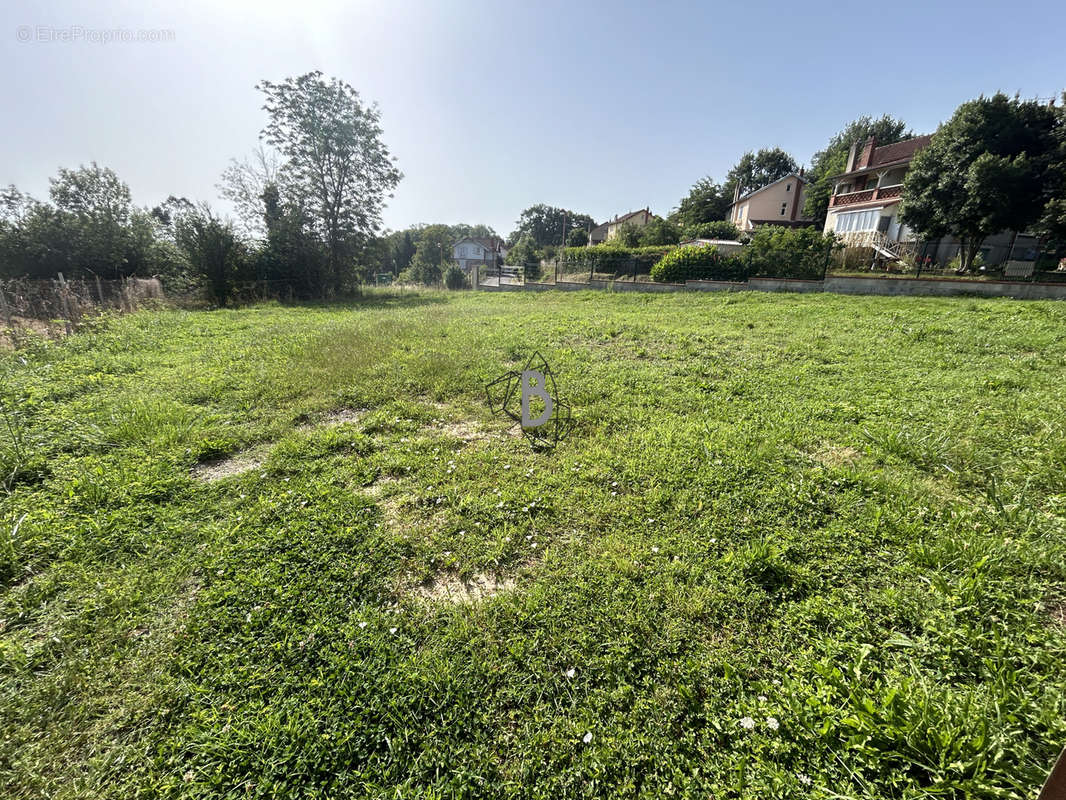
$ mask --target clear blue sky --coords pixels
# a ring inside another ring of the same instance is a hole
[[[4,122],[0,132],[0,184],[13,183],[43,198],[56,168],[95,161],[113,168],[130,184],[136,203],[151,206],[171,193],[218,203],[215,185],[229,158],[249,153],[265,120],[254,83],[318,69],[344,79],[381,107],[386,141],[406,176],[384,216],[393,230],[417,222],[483,222],[506,234],[523,208],[540,201],[592,214],[597,220],[646,205],[666,214],[703,174],[720,178],[745,150],[780,145],[803,164],[846,122],[862,114],[901,116],[917,133],[930,132],[963,100],[996,90],[1050,98],[1066,88],[1066,5],[1059,0],[1032,2],[709,3],[693,2],[518,2],[481,0],[321,2],[310,0],[200,0],[162,5],[130,0],[38,3],[6,0],[0,12]],[[19,42],[20,26],[96,29],[169,29],[173,42]]]

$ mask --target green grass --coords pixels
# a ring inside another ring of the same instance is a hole
[[[1066,304],[995,300],[768,295],[443,294],[376,295],[354,306],[260,307],[236,311],[139,313],[1,358],[4,416],[0,464],[7,479],[0,509],[0,795],[7,797],[343,797],[1032,798],[1066,736]],[[537,350],[545,355],[577,420],[571,438],[553,453],[535,453],[486,408],[483,385]],[[503,590],[476,603],[425,599],[417,586],[495,577]],[[193,475],[197,464],[251,452],[256,467],[209,483]],[[329,413],[360,410],[339,423]]]

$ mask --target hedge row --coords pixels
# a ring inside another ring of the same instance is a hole
[[[569,264],[582,264],[585,268],[598,272],[624,272],[635,271],[639,273],[647,273],[657,261],[675,249],[675,245],[628,248],[612,244],[603,244],[590,247],[568,247],[563,252],[563,257]]]

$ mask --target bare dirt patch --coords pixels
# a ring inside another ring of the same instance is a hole
[[[247,451],[230,457],[203,462],[195,466],[192,471],[193,477],[201,481],[212,482],[244,473],[262,467],[262,459],[258,453]]]
[[[826,445],[811,454],[814,459],[825,466],[831,467],[852,466],[860,460],[863,453],[855,448],[844,446]]]
[[[365,487],[363,491],[369,496],[374,497],[379,497],[387,486],[398,483],[400,479],[390,476],[381,476],[373,483]]]
[[[366,409],[356,409],[344,408],[334,410],[328,413],[319,422],[306,422],[298,426],[298,430],[305,432],[311,431],[319,427],[330,427],[345,424],[354,424],[359,422],[366,413],[368,413]]]
[[[481,424],[475,421],[461,421],[459,422],[446,422],[436,426],[438,430],[447,435],[461,440],[465,443],[485,440],[489,438],[489,432],[482,427]]]
[[[1066,627],[1066,599],[1062,599],[1049,602],[1047,606],[1049,614],[1053,622],[1063,627]]]
[[[409,594],[424,601],[433,603],[468,604],[481,602],[500,593],[512,590],[515,584],[512,578],[486,573],[479,573],[464,579],[453,571],[445,571],[430,578],[419,585],[409,590]]]

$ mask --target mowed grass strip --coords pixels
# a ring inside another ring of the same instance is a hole
[[[458,294],[379,292],[354,305],[265,306],[222,312],[157,311],[108,320],[67,339],[3,355],[0,532],[0,794],[6,797],[730,797],[1021,798],[1033,796],[1066,737],[1066,304],[988,300],[766,295]],[[537,351],[545,355],[576,418],[570,438],[554,452],[535,452],[486,407],[484,385]]]

